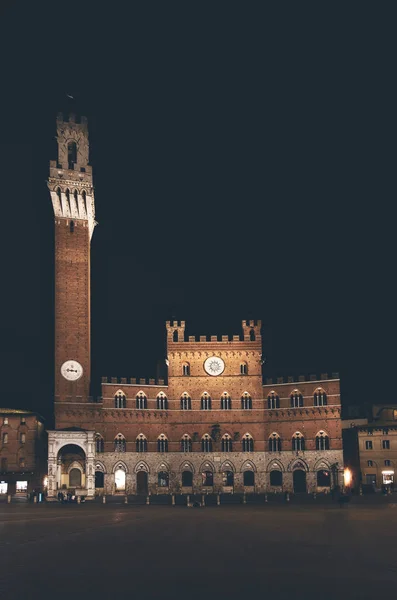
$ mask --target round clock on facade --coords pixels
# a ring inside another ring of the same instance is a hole
[[[224,370],[225,366],[224,362],[220,357],[214,356],[207,358],[204,363],[204,368],[207,374],[211,375],[212,376],[217,376],[221,374]]]
[[[83,368],[80,363],[74,360],[68,360],[62,364],[61,369],[61,373],[64,378],[70,381],[75,381],[81,377],[83,373]]]

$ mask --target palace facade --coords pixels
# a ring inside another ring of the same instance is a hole
[[[55,221],[55,429],[48,432],[48,497],[56,497],[59,489],[71,488],[91,499],[96,494],[230,493],[235,492],[255,493],[276,491],[305,492],[328,490],[342,482],[343,463],[339,374],[330,376],[269,379],[262,383],[262,329],[260,321],[243,319],[241,333],[231,336],[186,336],[185,321],[166,322],[168,376],[166,380],[102,379],[102,398],[95,402],[90,396],[90,246],[95,224],[95,210],[87,121],[71,116],[57,115],[58,159],[50,163],[49,185]]]

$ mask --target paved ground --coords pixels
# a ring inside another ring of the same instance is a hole
[[[397,504],[390,503],[349,505],[342,508],[334,505],[246,505],[198,508],[159,506],[80,504],[82,505],[32,504],[0,505],[0,595],[8,599],[52,598],[56,600],[88,598],[137,598],[141,599],[218,597],[246,599],[255,596],[272,599],[368,599],[383,595],[395,597],[397,587]]]

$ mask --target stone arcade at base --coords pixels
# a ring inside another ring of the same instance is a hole
[[[185,337],[185,321],[166,322],[168,380],[102,379],[102,399],[95,403],[89,395],[90,383],[90,244],[95,224],[92,170],[89,164],[88,130],[86,120],[59,115],[57,121],[58,159],[50,163],[49,185],[55,218],[55,430],[48,432],[48,498],[55,498],[59,489],[71,488],[91,499],[97,493],[120,494],[290,491],[299,492],[327,490],[342,482],[343,464],[339,375],[293,379],[262,380],[262,342],[260,321],[242,321],[241,335],[215,337]]]

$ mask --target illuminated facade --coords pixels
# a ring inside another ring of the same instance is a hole
[[[102,379],[102,398],[95,403],[89,395],[90,379],[90,243],[95,224],[92,170],[88,163],[88,131],[86,119],[77,122],[73,114],[66,120],[60,114],[57,121],[58,135],[58,160],[50,163],[49,187],[55,215],[55,284],[56,288],[55,333],[55,430],[49,432],[48,472],[50,497],[55,497],[60,488],[73,488],[90,497],[96,493],[115,494],[231,492],[312,491],[328,490],[341,481],[343,469],[339,375],[306,378],[268,380],[263,385],[261,321],[243,321],[240,335],[203,337],[187,336],[184,321],[166,322],[168,380]]]
[[[19,495],[25,496],[34,490],[38,491],[43,488],[43,479],[47,469],[46,463],[45,432],[43,418],[36,413],[17,409],[0,408],[0,497]]]

